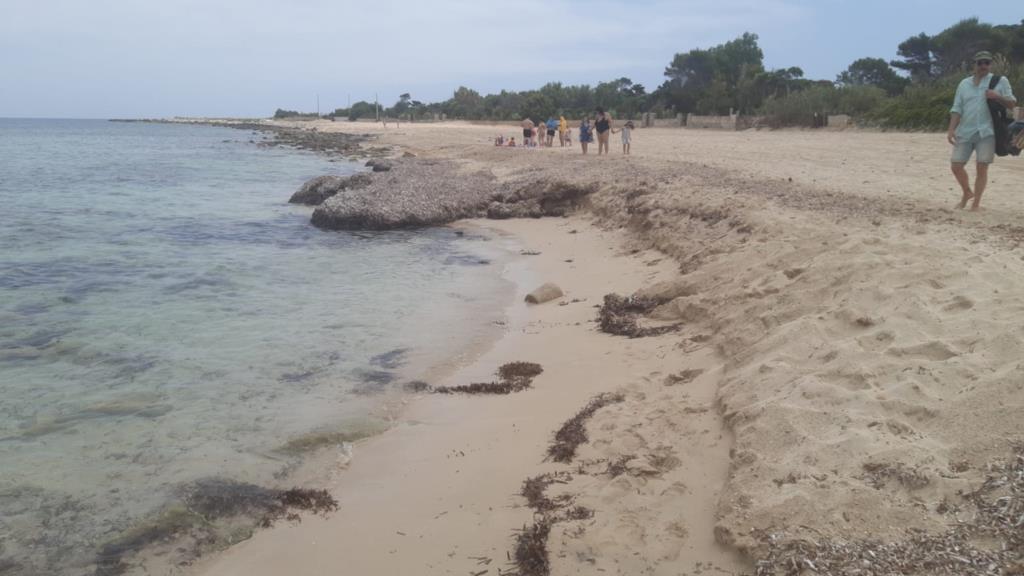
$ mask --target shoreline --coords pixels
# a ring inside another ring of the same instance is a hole
[[[672,267],[676,282],[657,289],[643,267],[615,275],[593,291],[653,294],[660,305],[646,313],[655,320],[683,322],[683,333],[638,340],[610,339],[644,368],[621,379],[637,390],[654,385],[662,393],[688,368],[676,366],[666,373],[638,349],[660,339],[668,348],[658,360],[686,358],[686,352],[714,351],[718,357],[689,395],[703,399],[697,406],[647,393],[625,394],[624,406],[601,409],[586,428],[592,437],[574,461],[576,476],[548,487],[550,499],[566,494],[594,515],[554,522],[545,534],[554,573],[593,570],[599,564],[616,573],[680,573],[679,552],[691,541],[714,542],[701,553],[745,554],[737,570],[773,574],[805,559],[833,570],[847,569],[869,555],[879,566],[921,565],[921,573],[982,574],[988,565],[1012,566],[1015,553],[975,547],[962,530],[975,530],[1007,543],[1014,531],[987,514],[993,500],[992,483],[990,470],[1007,470],[1020,435],[1015,416],[1024,403],[1012,366],[1024,350],[1024,340],[1005,319],[1023,314],[1002,296],[1024,272],[1017,254],[1022,212],[1004,185],[1024,173],[1023,166],[1004,161],[993,168],[986,214],[952,211],[953,199],[935,191],[951,190],[943,148],[927,134],[684,133],[658,129],[638,131],[633,157],[584,158],[575,150],[497,150],[487,144],[493,128],[455,124],[376,132],[382,142],[421,155],[455,161],[465,170],[487,170],[503,183],[555,175],[575,185],[598,181],[583,210],[601,231],[618,229],[616,242],[628,251],[660,250],[663,255],[647,261]],[[651,511],[680,506],[694,483],[628,498],[616,488],[654,485],[680,470],[700,469],[719,457],[686,453],[677,431],[696,415],[723,419],[722,442],[733,433],[710,519],[700,526],[667,522],[650,538]],[[502,490],[481,498],[505,523],[526,522],[518,487],[525,477],[559,471],[538,461],[558,424],[587,403],[578,398],[510,446],[531,456],[514,467],[473,468],[505,481]],[[307,519],[299,527],[275,529],[198,566],[194,573],[228,573],[228,566],[255,566],[266,543],[282,537],[282,552],[326,537],[344,541],[334,529],[347,522],[343,508],[329,520]],[[445,542],[467,541],[509,559],[515,547],[511,535],[480,537],[479,516],[459,516],[462,522],[430,532]],[[478,556],[429,556],[445,546],[435,546],[398,565],[405,570],[445,570],[505,570],[507,565],[469,566]],[[522,405],[521,416],[533,409],[523,398],[542,394],[552,370],[572,362],[554,357],[534,389],[502,399],[455,398],[458,403],[496,404],[495,415]],[[923,560],[922,550],[968,550],[978,566]],[[366,514],[387,525],[410,517],[384,500]],[[472,377],[487,378],[498,360],[485,363],[508,339],[483,356]],[[317,552],[320,564],[302,564],[310,574],[353,557],[331,560]],[[407,558],[399,549],[358,559],[372,569],[383,555]],[[450,443],[477,438],[469,420]],[[586,333],[554,341],[553,347],[578,345]],[[533,219],[496,223],[528,230]],[[359,524],[348,535],[361,543],[365,528]],[[620,569],[638,556],[651,564]],[[650,449],[636,458],[638,436]],[[471,502],[467,494],[453,494],[450,502]],[[434,518],[419,508],[423,528]],[[573,390],[598,391],[574,380]],[[871,166],[867,177],[849,166]],[[565,234],[553,246],[572,245]],[[438,472],[440,485],[454,480]],[[934,159],[920,167],[914,157]]]
[[[394,428],[356,445],[356,455],[348,469],[337,475],[331,489],[338,497],[341,509],[328,518],[306,517],[300,524],[269,529],[215,557],[200,561],[189,574],[277,574],[284,570],[314,573],[326,566],[342,564],[358,573],[415,573],[420,570],[478,571],[487,568],[511,569],[505,554],[516,529],[531,522],[534,514],[516,495],[529,476],[575,467],[543,462],[550,431],[597,394],[622,390],[629,396],[663,391],[662,377],[690,369],[707,370],[703,395],[687,406],[710,420],[700,426],[714,425],[717,415],[705,409],[713,397],[716,369],[722,362],[705,352],[691,359],[665,358],[675,341],[670,337],[631,340],[600,333],[593,326],[594,306],[608,289],[632,292],[637,275],[652,281],[671,278],[675,273],[669,261],[656,253],[627,254],[617,248],[625,239],[575,217],[565,220],[470,221],[459,225],[479,226],[531,240],[523,246],[542,254],[522,257],[507,268],[506,277],[517,282],[516,298],[508,309],[505,335],[469,365],[457,369],[440,383],[450,385],[491,379],[497,365],[512,361],[538,361],[546,371],[535,379],[534,388],[507,396],[421,395],[408,404]],[[691,512],[705,522],[713,521],[715,500],[728,466],[728,433],[720,429],[692,460],[707,466],[709,454],[715,454],[717,483],[689,470],[684,479],[664,479],[665,486],[690,485],[686,521],[675,518],[668,522],[684,532]],[[681,569],[715,565],[728,570],[750,567],[716,542],[710,530],[671,559]],[[522,303],[523,296],[539,283],[552,278],[567,292],[565,298],[535,306]],[[602,482],[605,475],[601,468],[579,476],[581,482]],[[559,237],[572,231],[573,247],[566,249]],[[570,522],[557,528],[573,529]]]

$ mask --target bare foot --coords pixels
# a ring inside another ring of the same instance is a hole
[[[964,209],[971,198],[975,195],[971,192],[965,191],[959,204],[958,205],[958,209]]]
[[[973,204],[970,209],[971,212],[979,212],[983,210],[978,204]]]

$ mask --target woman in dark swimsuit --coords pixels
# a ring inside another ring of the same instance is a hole
[[[597,116],[594,126],[596,133],[599,147],[598,152],[599,156],[603,152],[609,154],[609,137],[611,126],[611,119],[610,115],[606,113],[602,107],[596,107]]]

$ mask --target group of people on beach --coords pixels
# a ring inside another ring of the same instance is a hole
[[[994,58],[989,51],[980,51],[974,55],[974,73],[958,85],[951,110],[947,139],[952,146],[951,169],[963,193],[958,207],[977,211],[987,183],[988,168],[998,151],[1001,156],[1007,147],[1012,154],[1019,154],[1024,147],[1024,121],[1018,121],[1008,126],[997,117],[1000,107],[1013,111],[1017,103],[1008,79],[1004,76],[993,75],[990,69]],[[589,145],[596,139],[598,146],[598,155],[609,153],[609,134],[621,133],[623,154],[629,155],[634,127],[631,120],[617,129],[613,128],[611,115],[601,107],[597,107],[593,120],[586,115],[579,121],[578,138],[583,154],[587,154]],[[572,131],[563,115],[557,120],[550,116],[545,122],[535,122],[527,117],[522,120],[522,147],[552,147],[556,133],[561,147],[572,146]],[[965,166],[973,154],[977,169],[973,190]],[[499,135],[495,140],[495,146],[517,147],[515,137],[507,139]]]
[[[515,147],[520,145],[528,148],[552,147],[556,133],[561,147],[572,146],[572,129],[563,115],[556,120],[551,116],[545,121],[535,122],[527,117],[522,120],[522,144],[517,144],[514,136],[507,139],[502,135],[495,137],[495,146]],[[578,138],[583,154],[587,154],[589,146],[596,138],[598,145],[598,154],[609,154],[609,134],[621,133],[622,147],[623,154],[628,155],[631,151],[632,132],[636,128],[631,119],[617,129],[612,127],[612,116],[602,108],[597,107],[593,121],[588,115],[582,118],[578,127]]]

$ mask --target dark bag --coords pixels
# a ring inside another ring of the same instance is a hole
[[[1006,107],[1000,103],[992,100],[987,100],[992,119],[995,138],[995,152],[998,157],[1006,156],[1011,153],[1011,137],[1008,127],[1014,121],[1008,116]],[[989,90],[994,90],[1002,77],[998,75],[993,75],[989,85]],[[1018,149],[1016,155],[1021,152]]]

